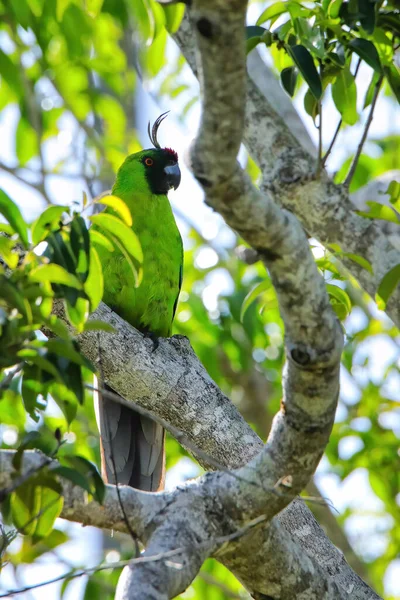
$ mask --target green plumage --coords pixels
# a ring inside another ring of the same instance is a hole
[[[122,253],[117,250],[109,253],[103,246],[99,252],[103,268],[105,287],[104,301],[124,319],[140,330],[148,331],[158,336],[166,337],[171,335],[172,324],[182,277],[183,255],[182,242],[168,198],[166,194],[152,194],[146,174],[146,167],[142,161],[144,157],[156,157],[159,150],[148,150],[128,157],[119,171],[112,192],[126,203],[131,211],[133,222],[132,227],[139,239],[144,254],[143,277],[139,287],[135,288],[134,278],[130,267]]]

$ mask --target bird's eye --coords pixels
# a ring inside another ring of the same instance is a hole
[[[152,166],[154,162],[152,158],[148,157],[144,160],[146,166]]]

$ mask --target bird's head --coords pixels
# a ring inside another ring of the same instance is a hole
[[[162,148],[159,143],[157,137],[157,132],[161,123],[166,117],[168,113],[163,113],[156,120],[151,129],[149,122],[148,129],[149,137],[154,147],[128,156],[118,172],[117,181],[121,184],[129,181],[133,181],[137,189],[148,187],[152,194],[158,195],[163,194],[167,194],[172,188],[177,189],[180,183],[181,178],[181,174],[178,162],[178,156],[176,152],[170,148]]]

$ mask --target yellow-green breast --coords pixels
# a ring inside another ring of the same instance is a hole
[[[114,186],[113,194],[118,195],[127,203],[131,211],[133,220],[132,228],[138,237],[142,247],[144,257],[142,282],[136,289],[134,279],[130,267],[122,253],[116,249],[111,253],[101,246],[99,253],[103,268],[105,292],[103,298],[106,304],[137,329],[150,332],[158,336],[166,337],[171,335],[172,323],[181,284],[183,259],[182,241],[167,195],[128,192],[120,195]]]

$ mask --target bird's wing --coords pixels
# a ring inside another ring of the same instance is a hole
[[[179,296],[181,290],[183,278],[183,264],[184,260],[183,249],[182,239],[181,241],[181,258],[179,270],[178,289],[177,295],[174,303],[172,315],[172,322],[173,322],[175,315],[178,302]]]

